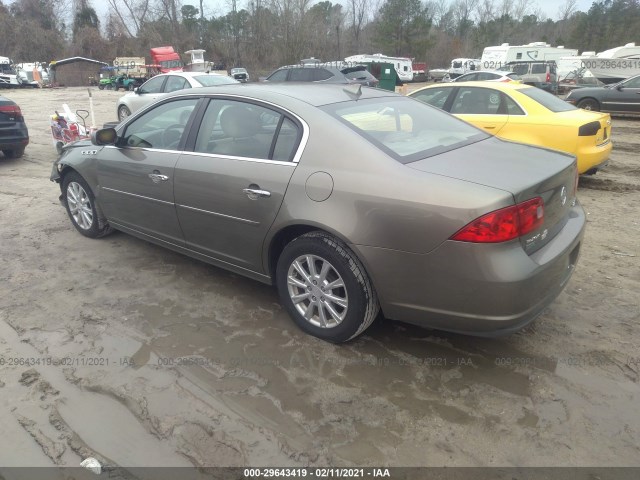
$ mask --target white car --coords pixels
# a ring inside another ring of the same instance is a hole
[[[134,112],[150,104],[165,94],[179,90],[192,88],[206,87],[241,83],[229,76],[215,73],[197,72],[171,72],[154,76],[132,92],[126,94],[119,99],[117,105],[117,112],[118,120],[122,121]]]
[[[450,81],[455,82],[480,81],[492,81],[503,82],[520,81],[520,76],[514,72],[502,71],[488,71],[481,71],[469,72]]]

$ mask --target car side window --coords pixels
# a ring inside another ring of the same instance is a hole
[[[169,150],[177,150],[186,125],[198,101],[196,98],[188,98],[164,103],[143,114],[127,125],[125,132],[118,142],[119,147],[130,147],[149,148]]]
[[[186,88],[187,82],[185,78],[173,75],[172,75],[167,78],[167,80],[164,88],[164,92],[172,92]]]
[[[233,100],[210,100],[202,121],[196,140],[195,152],[217,155],[262,159],[270,159],[287,161],[292,158],[292,153],[298,143],[298,126],[279,112],[259,105]]]
[[[476,81],[477,80],[491,80],[499,77],[498,76],[498,75],[492,73],[486,72],[481,72],[481,73],[474,74],[477,75]]]
[[[314,68],[293,68],[290,73],[288,81],[295,82],[309,82],[314,80]]]
[[[323,81],[328,79],[334,76],[331,72],[323,68],[319,68],[315,69],[312,69],[313,71],[312,75],[313,81]]]
[[[485,88],[478,88],[471,87],[467,88],[460,88],[454,101],[450,112],[453,114],[487,114],[492,115],[497,113],[501,101],[500,92]]]
[[[630,88],[640,88],[640,76],[630,80],[623,84],[623,87]]]
[[[166,78],[167,77],[159,76],[150,79],[141,86],[139,90],[140,93],[147,93],[151,94],[156,93],[161,93],[162,86]]]
[[[280,127],[274,148],[272,159],[282,161],[292,161],[299,141],[299,126],[290,119],[285,117]]]
[[[541,63],[533,63],[531,67],[531,73],[534,74],[545,74],[546,72],[547,67],[545,64]]]
[[[412,97],[418,100],[438,108],[443,109],[445,103],[450,93],[454,89],[446,88],[429,88],[416,93]]]
[[[278,70],[268,77],[267,80],[273,82],[282,82],[286,81],[288,72],[288,69],[280,69],[282,70]]]
[[[505,94],[501,93],[501,101],[497,114],[520,115],[525,115],[525,112],[521,108],[515,101]]]

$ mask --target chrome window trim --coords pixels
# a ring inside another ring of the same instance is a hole
[[[217,155],[212,155],[213,156],[234,159],[238,159],[280,164],[298,164],[309,138],[309,127],[306,121],[296,114],[286,108],[271,102],[257,98],[234,94],[199,94],[196,92],[191,92],[187,94],[170,98],[173,99],[192,97],[218,99],[228,98],[249,100],[253,103],[268,105],[274,108],[285,112],[292,117],[298,120],[303,128],[301,139],[295,154],[291,161],[279,161],[264,159],[255,159],[251,157],[240,157]],[[211,155],[199,152],[192,152],[180,150],[172,150],[136,147],[117,147],[114,145],[109,145],[105,147],[120,149],[128,148],[146,151],[153,151],[186,154]],[[137,115],[133,115],[127,119],[127,124],[130,123],[131,119],[137,117]],[[147,111],[146,107],[139,112]]]
[[[277,160],[261,159],[250,157],[244,157],[228,155],[215,154],[211,153],[193,152],[183,151],[181,155],[190,156],[196,156],[207,157],[220,158],[230,160],[244,161],[258,163],[264,163],[295,167],[294,161],[283,161]]]

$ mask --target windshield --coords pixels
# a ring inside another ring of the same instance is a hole
[[[213,75],[205,74],[193,78],[204,87],[222,85],[240,83],[237,81],[227,76],[223,75]]]
[[[405,164],[448,151],[488,138],[486,133],[446,113],[413,99],[402,97],[400,98],[379,98],[334,104],[323,107],[323,109],[401,163]]]
[[[524,88],[518,91],[531,98],[552,112],[560,112],[574,110],[578,108],[559,98],[554,95],[536,87]]]

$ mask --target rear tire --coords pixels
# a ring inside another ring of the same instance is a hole
[[[577,107],[585,110],[592,111],[600,111],[600,105],[595,99],[587,98],[578,102]]]
[[[79,233],[90,238],[98,238],[107,235],[113,231],[99,207],[90,187],[81,175],[74,171],[64,175],[62,191],[62,198],[69,217],[72,223]]]
[[[315,231],[296,238],[285,247],[278,261],[276,272],[276,281],[282,304],[297,325],[305,332],[329,342],[340,343],[353,339],[365,331],[375,319],[379,311],[379,304],[375,290],[362,264],[351,250],[341,241],[325,232]]]
[[[6,158],[20,158],[24,155],[25,148],[18,148],[14,149],[6,149],[2,150],[2,151]]]
[[[99,84],[98,86],[99,90],[104,90],[105,86],[103,84]]]

